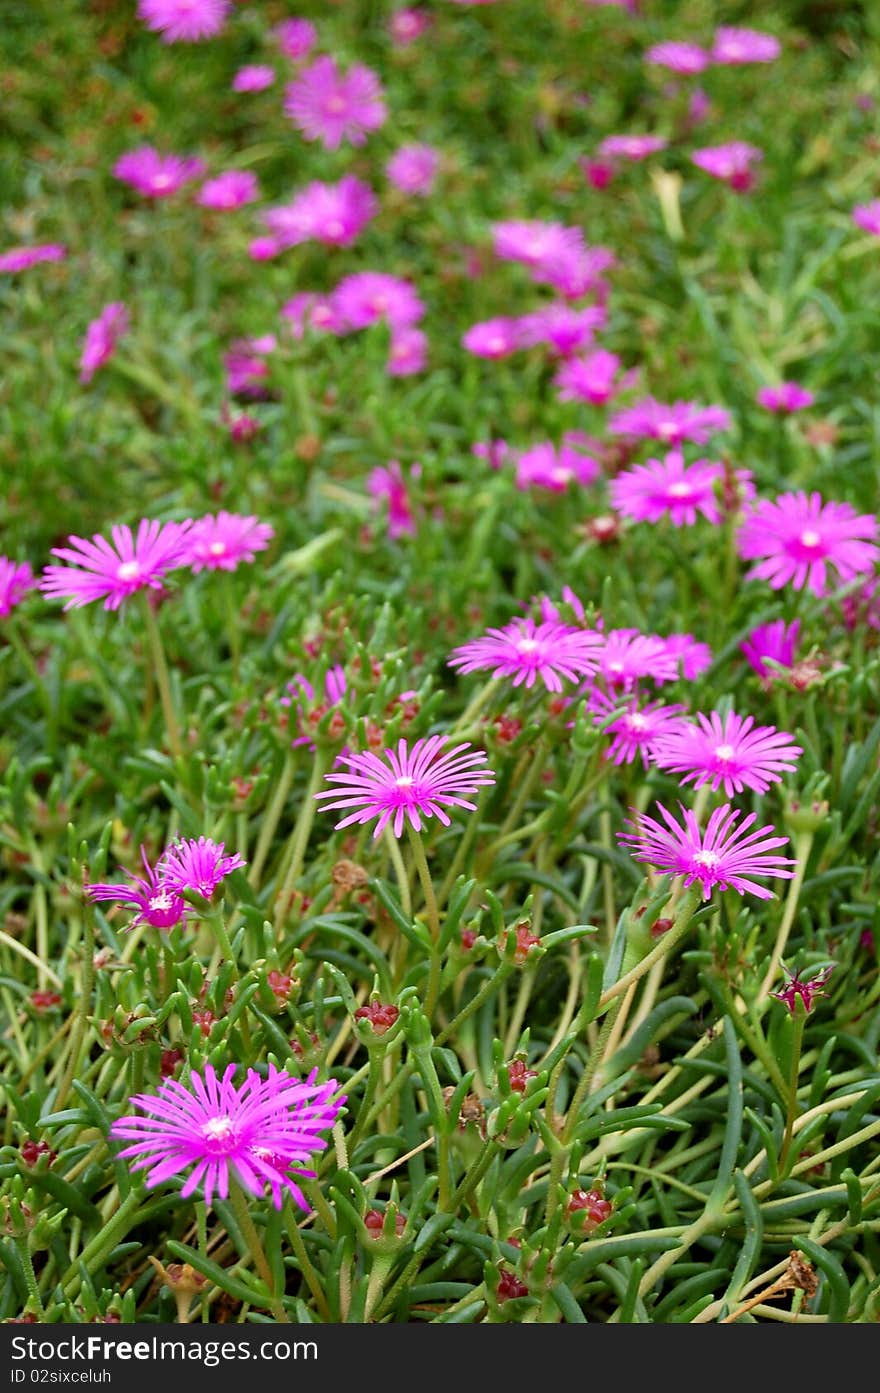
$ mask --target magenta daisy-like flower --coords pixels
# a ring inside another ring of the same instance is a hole
[[[299,340],[303,338],[307,330],[312,329],[319,331],[340,334],[345,332],[346,327],[332,307],[329,297],[322,296],[314,292],[299,292],[281,306],[280,313],[286,321],[293,336]]]
[[[780,414],[789,414],[812,405],[816,401],[813,393],[794,382],[785,381],[775,386],[765,386],[759,389],[756,395],[757,402],[768,410]]]
[[[391,38],[395,47],[406,47],[415,42],[430,28],[433,21],[429,13],[421,8],[405,7],[394,12],[389,19],[388,26]]]
[[[561,364],[554,378],[560,401],[581,401],[596,405],[602,405],[614,395],[617,389],[615,381],[621,365],[618,355],[601,348],[583,357],[571,357]]]
[[[115,901],[132,906],[138,911],[128,927],[132,929],[143,923],[162,930],[168,930],[186,919],[187,906],[181,893],[168,887],[163,881],[157,869],[151,866],[144,845],[140,848],[144,869],[144,877],[131,876],[128,883],[93,883],[86,888],[90,899],[97,902]]]
[[[204,569],[234,571],[242,561],[252,562],[257,552],[266,549],[274,534],[274,528],[269,524],[260,522],[256,517],[233,514],[224,510],[216,515],[207,515],[195,521],[187,539],[185,562],[195,573]]]
[[[800,631],[800,621],[796,620],[787,626],[784,620],[780,619],[757,627],[739,646],[752,668],[765,683],[771,682],[776,671],[766,665],[768,659],[789,669],[794,665],[796,648]]]
[[[608,423],[609,434],[659,440],[673,448],[687,441],[704,445],[714,432],[727,430],[732,424],[730,414],[723,408],[715,405],[703,406],[688,401],[678,401],[666,404],[649,397],[615,414]]]
[[[213,37],[222,31],[231,8],[230,0],[138,0],[138,16],[149,29],[159,33],[164,43],[185,42],[199,42]]]
[[[204,163],[198,158],[162,154],[152,146],[142,146],[125,154],[118,159],[113,167],[113,173],[116,178],[132,187],[144,197],[159,198],[171,196],[188,182],[204,173]]]
[[[754,166],[764,160],[763,150],[744,141],[732,141],[717,146],[705,147],[692,152],[690,158],[694,165],[726,183],[734,190],[740,192],[748,191],[755,182]]]
[[[518,617],[502,628],[490,628],[486,634],[455,648],[448,664],[464,674],[476,671],[491,671],[495,677],[510,678],[514,686],[530,688],[540,679],[549,692],[562,692],[563,680],[576,682],[597,672],[604,639],[599,634],[552,620],[537,623],[529,617]]]
[[[291,741],[293,748],[305,744],[313,751],[317,748],[312,737],[317,726],[330,709],[341,702],[347,690],[347,679],[343,668],[337,664],[328,668],[324,678],[325,699],[315,705],[315,689],[303,673],[296,673],[286,687],[287,695],[280,698],[280,705],[293,708],[299,734]],[[329,734],[345,732],[345,720],[339,717],[339,732],[334,732],[331,724]]]
[[[523,347],[545,345],[555,354],[566,357],[591,344],[596,330],[604,326],[608,315],[602,306],[598,305],[576,308],[563,301],[549,304],[536,311],[521,316],[518,321],[520,341]]]
[[[437,150],[427,144],[409,144],[399,148],[385,166],[385,171],[391,183],[403,193],[424,197],[432,192],[439,167],[440,157]]]
[[[90,540],[71,535],[69,547],[52,548],[52,555],[72,564],[62,566],[50,565],[44,569],[39,588],[53,598],[66,598],[65,611],[103,598],[105,610],[115,610],[136,592],[145,588],[160,589],[164,578],[169,572],[183,564],[187,539],[193,521],[161,523],[155,520],[142,519],[135,535],[127,525],[116,525],[111,530],[112,543],[98,533]]]
[[[495,360],[508,356],[522,347],[520,321],[516,317],[498,316],[486,321],[482,321],[471,326],[462,337],[461,344],[467,351],[479,357]]]
[[[186,1200],[201,1186],[208,1206],[214,1198],[227,1199],[231,1177],[257,1198],[269,1188],[274,1206],[280,1210],[286,1190],[302,1210],[310,1209],[291,1174],[312,1179],[316,1173],[301,1166],[327,1146],[323,1134],[332,1128],[345,1101],[335,1078],[319,1084],[314,1069],[303,1082],[270,1064],[266,1079],[250,1068],[240,1087],[232,1082],[237,1066],[230,1063],[220,1077],[209,1062],[200,1074],[193,1069],[188,1086],[171,1078],[160,1084],[156,1094],[133,1095],[130,1102],[144,1114],[119,1117],[111,1126],[110,1137],[129,1143],[118,1154],[133,1163],[132,1170],[147,1170],[146,1186],[149,1190],[189,1172],[180,1193]]]
[[[675,40],[661,42],[648,49],[644,56],[646,63],[659,66],[683,75],[690,75],[702,72],[709,66],[712,60],[710,53],[696,44]]]
[[[272,37],[284,56],[296,62],[306,57],[317,41],[317,29],[308,19],[293,18],[277,24],[272,32]]]
[[[225,843],[217,843],[201,835],[198,839],[183,839],[170,845],[163,853],[157,867],[162,883],[171,890],[180,893],[191,891],[209,900],[217,888],[230,873],[245,866],[245,862],[239,854],[224,855]]]
[[[62,244],[50,244],[13,247],[0,254],[0,273],[17,273],[42,263],[62,261],[67,255],[67,248]]]
[[[852,211],[852,218],[856,225],[873,236],[880,236],[880,198],[864,204],[856,205]]]
[[[228,170],[205,182],[198,194],[196,202],[205,207],[218,210],[233,210],[259,199],[259,189],[256,175],[252,171]]]
[[[288,85],[284,106],[285,113],[306,139],[319,141],[325,149],[336,150],[344,140],[355,146],[364,145],[368,133],[384,125],[387,114],[380,81],[374,72],[362,64],[355,64],[343,74],[332,57],[324,55],[300,72],[299,77]]]
[[[495,773],[484,766],[487,757],[484,751],[475,750],[466,742],[445,750],[446,736],[434,735],[417,741],[409,748],[406,739],[400,738],[396,749],[386,749],[381,756],[373,752],[339,755],[336,762],[347,765],[348,772],[328,773],[325,780],[335,786],[314,796],[329,809],[353,809],[335,825],[337,830],[354,823],[364,824],[378,818],[373,837],[378,838],[389,823],[395,837],[400,837],[407,820],[415,832],[421,832],[423,818],[435,816],[445,827],[451,823],[445,808],[457,807],[473,811],[476,805],[464,795],[473,795],[479,788],[495,783]]]
[[[685,706],[653,703],[642,706],[634,698],[626,711],[609,723],[608,719],[618,704],[595,688],[588,703],[597,725],[604,725],[604,733],[612,739],[606,754],[607,759],[617,765],[632,763],[639,756],[647,769],[653,757],[655,743],[659,737],[675,729],[681,722]]]
[[[880,548],[876,545],[877,521],[872,514],[859,514],[847,503],[823,501],[818,491],[809,494],[799,491],[780,495],[775,500],[758,500],[744,517],[738,536],[738,551],[743,559],[759,562],[747,573],[747,579],[765,579],[774,590],[790,584],[796,589],[808,588],[816,595],[827,593],[833,569],[842,584],[872,570],[880,556]]]
[[[79,379],[82,384],[90,383],[96,371],[106,363],[112,356],[119,340],[128,330],[130,326],[129,314],[125,305],[120,302],[113,302],[105,307],[101,314],[88,325],[80,356],[80,372]]]
[[[21,602],[28,591],[36,587],[36,581],[29,563],[17,563],[4,556],[0,556],[0,618],[8,617],[12,609]]]
[[[427,363],[428,351],[428,339],[424,332],[417,328],[406,326],[392,326],[386,372],[392,376],[408,376],[423,371]]]
[[[786,772],[794,771],[803,748],[794,744],[791,735],[772,726],[756,726],[752,716],[742,717],[731,711],[723,717],[713,710],[709,715],[697,712],[696,723],[683,722],[675,729],[658,738],[654,747],[654,759],[659,767],[682,775],[682,785],[693,780],[695,789],[707,784],[715,791],[722,786],[728,799],[747,788],[762,794]]]
[[[606,686],[612,689],[630,690],[641,680],[650,679],[659,684],[676,680],[679,675],[679,659],[677,653],[670,651],[666,640],[656,635],[643,635],[632,629],[609,630],[604,636],[599,657],[599,673]]]
[[[710,56],[713,63],[723,65],[739,65],[760,62],[770,62],[775,60],[781,52],[780,40],[765,32],[752,29],[723,26],[716,30],[713,45]]]
[[[719,463],[702,459],[686,466],[682,452],[670,451],[663,461],[654,459],[618,474],[610,483],[611,503],[619,513],[636,521],[657,522],[668,516],[673,526],[693,525],[700,514],[711,523],[719,523],[722,517],[715,487],[724,476],[724,466]]]
[[[564,492],[571,483],[588,485],[596,481],[602,469],[596,459],[580,450],[564,443],[557,447],[549,442],[543,442],[519,453],[516,457],[516,485],[521,491],[533,487],[543,487],[555,492]]]
[[[712,652],[707,644],[696,639],[692,634],[685,633],[672,634],[661,640],[665,647],[667,654],[674,656],[681,666],[681,674],[685,680],[692,681],[704,671],[710,667],[712,662]]]
[[[350,246],[366,224],[377,214],[378,203],[370,186],[354,176],[347,175],[336,184],[313,181],[288,204],[267,210],[262,219],[273,234],[273,256],[278,250],[313,239],[332,246]]]
[[[701,831],[695,813],[679,805],[684,821],[683,826],[658,802],[657,807],[666,825],[644,814],[637,814],[635,820],[627,820],[633,832],[617,834],[620,840],[628,844],[635,859],[647,863],[659,871],[683,876],[686,888],[696,881],[701,882],[704,900],[709,899],[713,888],[733,889],[742,895],[747,891],[762,899],[774,898],[774,893],[753,880],[754,876],[792,879],[795,860],[775,854],[776,849],[788,843],[788,837],[776,835],[772,824],[750,832],[757,815],[751,812],[739,822],[741,814],[727,803],[711,813],[705,832]]]
[[[501,259],[515,261],[532,268],[539,268],[556,259],[579,252],[583,245],[583,236],[580,229],[553,222],[537,220],[511,220],[492,224],[493,252]]]
[[[405,327],[415,324],[424,316],[425,307],[411,283],[397,276],[384,272],[362,271],[346,276],[339,283],[330,298],[331,309],[338,322],[350,329],[358,330],[383,320],[395,327]]]
[[[377,507],[387,506],[388,526],[388,535],[393,540],[405,535],[416,535],[416,526],[409,500],[406,481],[399,461],[393,460],[386,466],[378,466],[371,471],[367,479],[367,488]],[[419,467],[415,466],[411,474],[419,475]]]

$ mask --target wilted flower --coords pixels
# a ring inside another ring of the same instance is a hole
[[[230,1063],[219,1078],[210,1062],[201,1073],[191,1071],[189,1087],[171,1078],[160,1084],[156,1094],[135,1094],[130,1101],[146,1115],[123,1116],[112,1124],[110,1137],[130,1143],[119,1152],[121,1158],[134,1160],[133,1171],[148,1169],[146,1185],[149,1190],[191,1170],[180,1192],[186,1200],[201,1186],[208,1206],[214,1198],[227,1199],[231,1177],[257,1198],[269,1187],[274,1206],[281,1210],[285,1189],[303,1211],[309,1209],[301,1190],[289,1174],[292,1169],[298,1177],[314,1178],[315,1172],[301,1169],[302,1163],[325,1148],[327,1139],[319,1135],[334,1126],[344,1101],[335,1078],[318,1085],[316,1069],[303,1082],[269,1064],[267,1079],[249,1068],[244,1083],[237,1087],[232,1082],[237,1066]]]
[[[80,358],[80,374],[79,379],[82,384],[90,383],[96,371],[112,357],[119,339],[128,331],[130,324],[127,308],[120,302],[113,302],[105,307],[101,314],[88,324]]]
[[[482,786],[494,783],[495,774],[485,767],[486,754],[465,742],[445,751],[446,737],[433,735],[416,741],[410,749],[405,738],[400,739],[396,749],[386,749],[381,756],[373,752],[338,755],[337,763],[347,765],[348,772],[328,773],[325,781],[337,786],[314,795],[328,809],[353,809],[334,826],[337,830],[355,823],[362,825],[377,818],[373,837],[378,839],[386,825],[391,825],[394,837],[400,837],[407,820],[415,832],[421,831],[423,818],[435,816],[445,827],[451,823],[445,808],[458,807],[474,811],[476,806],[462,795],[472,795]]]
[[[36,587],[36,581],[29,563],[17,563],[4,556],[0,556],[0,618],[8,617],[14,607],[21,602],[28,591]]]
[[[149,29],[159,33],[164,43],[185,42],[199,42],[216,36],[223,28],[231,8],[230,0],[138,0],[138,16]]]
[[[833,964],[825,968],[807,981],[802,981],[800,971],[793,974],[783,965],[783,969],[789,978],[781,990],[769,993],[771,996],[783,1002],[792,1014],[796,1014],[796,1003],[798,999],[802,1001],[806,1012],[812,1011],[815,997],[827,995],[824,989],[834,969]]]
[[[135,536],[127,525],[116,525],[111,530],[112,544],[98,533],[89,540],[72,535],[68,540],[71,546],[51,549],[51,554],[72,564],[64,566],[49,565],[45,569],[38,587],[52,598],[67,598],[65,610],[82,606],[98,599],[104,599],[104,609],[115,610],[138,590],[146,588],[161,589],[164,577],[172,570],[183,565],[187,539],[192,521],[161,523],[155,520],[141,519]]]
[[[286,114],[307,140],[318,140],[326,149],[335,150],[345,141],[355,146],[364,145],[367,134],[384,125],[387,113],[382,94],[382,87],[376,74],[362,64],[355,64],[344,74],[331,56],[326,55],[317,59],[287,86],[284,108]]]
[[[732,889],[742,895],[747,891],[762,899],[774,898],[774,894],[751,877],[793,878],[796,861],[774,854],[776,849],[789,843],[787,837],[774,835],[772,824],[750,832],[757,815],[751,812],[740,821],[741,814],[726,804],[711,813],[705,832],[701,831],[694,812],[679,806],[685,823],[681,824],[658,802],[657,807],[666,825],[642,813],[628,823],[634,831],[618,834],[621,841],[628,844],[636,860],[647,863],[659,871],[683,877],[686,888],[696,881],[701,883],[704,901],[709,899],[713,888]]]

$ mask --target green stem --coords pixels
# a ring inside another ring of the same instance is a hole
[[[301,1232],[297,1224],[295,1214],[291,1212],[289,1202],[285,1207],[285,1223],[287,1234],[302,1276],[324,1321],[328,1323],[332,1322],[332,1316],[320,1278],[311,1261]]]
[[[27,1239],[23,1237],[14,1240],[24,1274],[28,1293],[28,1301],[35,1309],[34,1313],[41,1317],[45,1315],[44,1305],[34,1271],[32,1259]]]
[[[650,971],[656,963],[672,952],[687,931],[692,917],[700,901],[700,891],[695,885],[687,894],[682,902],[678,905],[673,926],[663,934],[656,947],[649,952],[640,962],[603,993],[599,1002],[600,1010],[627,991],[631,984],[639,980]]]
[[[451,736],[468,727],[479,713],[490,701],[501,685],[500,679],[493,678],[477,691],[463,712],[449,730],[448,734]]]
[[[295,764],[292,754],[288,751],[277,783],[270,802],[263,817],[255,851],[248,874],[248,884],[258,889],[261,874],[271,843],[279,822],[292,782]]]
[[[74,1078],[77,1074],[88,1024],[88,1016],[92,1008],[92,991],[95,977],[94,958],[95,948],[93,915],[90,905],[86,901],[83,913],[85,931],[83,946],[83,956],[78,1001],[67,1050],[67,1063],[54,1103],[55,1110],[60,1112],[64,1108]]]
[[[386,825],[383,835],[396,876],[400,897],[402,910],[407,919],[412,920],[412,903],[408,875],[398,841],[394,836],[390,823]]]
[[[803,1035],[807,1016],[807,1011],[803,1000],[797,996],[795,1003],[791,1049],[791,1062],[789,1075],[787,1108],[785,1126],[778,1164],[780,1176],[785,1177],[787,1164],[794,1133],[794,1126],[798,1111],[797,1097]]]
[[[319,748],[315,753],[309,783],[305,792],[298,816],[285,853],[285,862],[279,872],[280,889],[277,895],[274,922],[276,933],[280,930],[288,912],[290,899],[297,880],[301,874],[307,846],[316,810],[315,797],[324,771],[325,759],[324,753]]]
[[[248,1198],[237,1181],[231,1177],[229,1194],[236,1219],[259,1274],[266,1287],[269,1299],[269,1306],[278,1322],[289,1323],[289,1317],[275,1288],[275,1281],[264,1250],[262,1242],[251,1215]]]
[[[169,744],[175,759],[183,756],[183,746],[179,724],[172,693],[169,673],[158,623],[148,594],[145,590],[142,594],[142,610],[148,642],[161,702]]]
[[[573,1140],[581,1107],[591,1090],[595,1076],[603,1060],[605,1048],[612,1031],[621,1003],[616,999],[607,1013],[594,1045],[591,1050],[580,1079],[567,1111],[565,1124],[562,1134],[562,1142],[565,1147],[570,1146]],[[551,1198],[548,1194],[548,1205]]]
[[[440,935],[440,927],[439,910],[421,836],[408,823],[407,827],[410,844],[413,852],[414,861],[422,888],[433,943],[436,948]]]

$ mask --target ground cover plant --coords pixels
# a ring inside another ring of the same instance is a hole
[[[871,4],[535,0],[302,0],[12,0],[2,22],[2,536],[0,540],[0,1046],[4,1107],[0,1175],[0,1312],[7,1322],[865,1323],[880,1315],[877,833],[880,739],[877,566],[878,18]]]

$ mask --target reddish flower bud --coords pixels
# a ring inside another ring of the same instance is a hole
[[[354,1014],[355,1020],[362,1019],[369,1021],[374,1035],[382,1036],[394,1025],[399,1016],[399,1010],[395,1005],[373,1002],[356,1010]]]
[[[163,1077],[170,1077],[184,1058],[184,1053],[180,1048],[172,1047],[162,1051],[160,1057],[160,1071]]]
[[[503,1304],[505,1301],[528,1295],[528,1288],[511,1270],[501,1269],[495,1295],[499,1304]]]
[[[524,1093],[529,1080],[538,1076],[537,1071],[527,1068],[524,1061],[520,1059],[514,1059],[507,1067],[508,1078],[512,1091]]]
[[[42,1141],[36,1142],[27,1138],[21,1145],[20,1154],[23,1165],[29,1168],[34,1168],[42,1156],[49,1156],[48,1165],[52,1164],[56,1158],[57,1154],[48,1144]]]
[[[56,1007],[61,1004],[62,998],[60,994],[56,992],[48,990],[36,990],[31,992],[29,1000],[32,1007],[37,1013],[44,1013]]]

